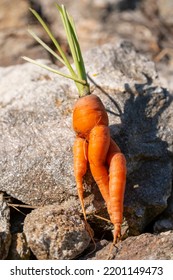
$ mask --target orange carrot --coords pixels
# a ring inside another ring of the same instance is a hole
[[[74,171],[79,199],[81,204],[84,218],[89,233],[92,239],[91,232],[86,221],[86,216],[83,195],[83,177],[87,170],[87,164],[89,163],[92,174],[106,203],[110,219],[114,226],[114,239],[113,244],[116,242],[117,238],[120,234],[123,215],[123,205],[126,177],[126,163],[125,158],[116,144],[111,138],[108,123],[108,116],[105,108],[99,97],[90,93],[90,87],[87,81],[87,75],[78,39],[74,22],[71,16],[68,14],[64,5],[55,4],[60,13],[73,59],[75,68],[71,65],[68,58],[48,27],[38,13],[32,9],[31,10],[42,26],[52,41],[56,49],[56,52],[43,42],[34,32],[30,32],[34,39],[39,43],[69,70],[69,74],[57,70],[26,57],[23,59],[35,64],[64,77],[74,80],[80,96],[74,107],[73,114],[73,127],[76,134],[76,138],[73,149],[74,157]]]
[[[113,244],[115,244],[121,232],[121,227],[123,216],[123,206],[126,176],[126,163],[124,155],[121,152],[117,144],[111,139],[108,124],[108,117],[105,109],[100,99],[94,95],[87,95],[87,96],[80,98],[74,106],[73,117],[73,127],[78,137],[83,141],[88,140],[88,153],[87,155],[90,168],[92,174],[106,203],[110,219],[114,226],[114,237]],[[83,155],[84,151],[80,151],[73,156],[80,159],[74,160],[80,164],[81,152]],[[82,182],[79,186],[82,190],[79,198],[81,202],[81,196],[83,189]],[[77,187],[79,189],[78,179],[75,172]],[[82,196],[82,209],[84,209],[83,198]],[[78,169],[77,165],[74,167]],[[84,217],[86,218],[86,213]]]

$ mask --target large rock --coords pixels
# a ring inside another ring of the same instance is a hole
[[[67,85],[62,83],[50,74],[28,64],[19,66],[1,69],[3,75],[1,96],[2,100],[1,120],[1,130],[3,134],[1,138],[1,148],[2,168],[3,178],[1,182],[1,188],[9,193],[14,197],[26,203],[38,205],[49,204],[55,202],[61,202],[76,193],[72,167],[72,145],[74,136],[71,127],[71,114],[75,96],[70,92],[68,93]],[[11,84],[4,78],[8,76],[11,80]],[[60,137],[58,141],[58,134]]]
[[[123,42],[120,46],[106,45],[101,48],[94,48],[85,55],[86,66],[92,89],[102,100],[105,105],[109,115],[111,134],[126,155],[128,172],[125,199],[125,217],[131,234],[138,234],[167,207],[167,201],[171,194],[171,185],[172,181],[171,160],[169,156],[173,152],[172,133],[173,129],[172,114],[173,107],[169,93],[159,85],[155,68],[153,63],[135,51],[131,44]],[[77,197],[73,171],[72,147],[74,139],[71,122],[73,104],[77,99],[77,93],[73,82],[63,79],[30,64],[25,64],[12,67],[0,68],[1,80],[1,128],[2,134],[0,151],[2,160],[2,172],[0,189],[25,203],[37,206],[55,203],[61,203],[72,197]],[[96,209],[100,211],[103,207],[103,201],[91,176],[88,174],[85,185],[87,191],[85,195],[90,211]]]

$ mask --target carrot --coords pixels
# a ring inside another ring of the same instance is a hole
[[[69,74],[64,73],[35,61],[26,57],[23,58],[26,60],[64,77],[74,80],[80,96],[73,108],[73,128],[76,134],[76,137],[73,148],[74,162],[74,173],[78,195],[87,229],[94,243],[92,233],[87,223],[83,194],[83,178],[87,170],[88,163],[94,179],[98,186],[104,200],[106,204],[110,219],[114,226],[114,232],[113,245],[115,244],[121,232],[121,227],[123,216],[123,206],[126,177],[126,160],[120,149],[110,136],[108,116],[105,108],[99,97],[90,93],[90,87],[87,81],[87,76],[81,51],[76,32],[75,26],[72,18],[67,12],[63,5],[60,6],[56,4],[57,9],[59,10],[64,27],[71,52],[75,67],[75,70],[70,63],[66,55],[46,24],[42,19],[37,12],[31,9],[31,11],[35,16],[43,27],[55,46],[57,53],[53,50],[40,39],[35,33],[30,31],[30,33],[34,38],[40,44],[57,59],[66,66],[69,71]]]
[[[120,238],[122,219],[123,221],[123,207],[124,195],[126,179],[126,161],[124,155],[120,151],[120,149],[116,143],[111,139],[108,125],[108,120],[107,115],[105,118],[105,110],[102,103],[96,97],[92,95],[82,98],[75,104],[73,116],[73,127],[78,137],[82,137],[88,141],[88,160],[90,167],[91,172],[98,186],[104,200],[105,200],[110,218],[110,219],[114,226],[114,237],[113,244],[115,244],[119,236]],[[74,156],[77,158],[82,155],[76,153]],[[86,98],[88,100],[85,107],[85,102]],[[92,100],[94,97],[94,106]],[[91,105],[90,107],[90,98],[91,97]],[[87,121],[87,117],[89,117],[88,123]],[[98,102],[96,106],[95,102]]]

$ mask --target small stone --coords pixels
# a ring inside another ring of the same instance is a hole
[[[67,209],[67,204],[59,206],[57,203],[52,205],[45,206],[34,210],[29,214],[28,214],[24,222],[24,231],[29,246],[36,258],[40,260],[44,260],[49,259],[56,260],[74,259],[78,255],[82,253],[88,246],[90,242],[90,237],[85,227],[85,223],[81,219],[79,215],[75,213],[74,203],[72,208]]]

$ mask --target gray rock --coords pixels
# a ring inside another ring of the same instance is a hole
[[[57,204],[50,205],[40,208],[34,210],[29,214],[27,216],[24,223],[24,231],[29,246],[32,251],[37,258],[38,259],[74,259],[78,255],[84,251],[89,245],[90,239],[89,235],[85,228],[85,223],[81,219],[79,215],[72,209],[75,209],[75,200],[68,202],[60,206]]]
[[[125,215],[126,221],[129,225],[131,234],[138,234],[167,207],[167,201],[171,194],[172,175],[170,154],[172,156],[173,146],[172,133],[173,129],[172,114],[173,107],[169,93],[161,87],[155,69],[154,63],[148,60],[143,56],[136,52],[132,45],[127,42],[116,46],[112,45],[106,45],[100,48],[94,48],[85,54],[86,67],[90,81],[92,91],[100,97],[108,111],[112,136],[126,155],[128,171],[125,199]],[[72,147],[74,139],[74,134],[71,127],[71,121],[73,105],[77,98],[76,90],[73,82],[56,76],[30,64],[25,64],[12,67],[0,68],[1,77],[1,123],[2,139],[0,150],[2,162],[2,175],[0,179],[0,189],[25,203],[38,206],[55,203],[61,203],[77,195],[73,173]],[[88,173],[85,183],[86,190],[85,199],[91,211],[95,210],[102,211],[104,203],[92,178]]]
[[[154,227],[154,232],[161,232],[173,229],[173,220],[172,215],[169,217],[168,218],[163,215],[164,216],[162,216],[155,222]]]
[[[3,195],[4,194],[0,193],[0,259],[6,259],[6,258],[8,254],[9,249],[11,242],[10,225],[10,211],[8,206],[3,197]]]
[[[131,237],[131,238],[124,241],[123,244],[120,244],[119,249],[117,253],[115,258],[118,260],[119,259],[129,259],[157,260],[172,260],[173,258],[173,232],[171,231],[167,231],[169,232],[162,233],[158,235],[154,235],[147,233],[141,235],[136,237]]]
[[[74,101],[74,97],[67,88],[67,85],[61,83],[54,77],[36,67],[28,64],[25,64],[20,66],[1,69],[3,74],[1,93],[2,106],[1,115],[1,130],[2,134],[1,141],[1,165],[3,177],[1,184],[1,188],[5,190],[14,197],[28,204],[37,205],[49,204],[66,199],[71,195],[75,195],[75,185],[73,177],[72,162],[72,145],[74,137],[71,127],[71,114]],[[12,81],[10,86],[8,78]]]
[[[154,235],[149,233],[145,233],[138,236],[133,237],[129,237],[125,240],[116,244],[116,247],[114,247],[110,256],[110,259],[119,260],[173,260],[173,231],[169,231],[156,235]],[[91,259],[103,260],[107,258],[109,253],[111,244],[101,242],[99,250],[93,255],[88,258]]]

